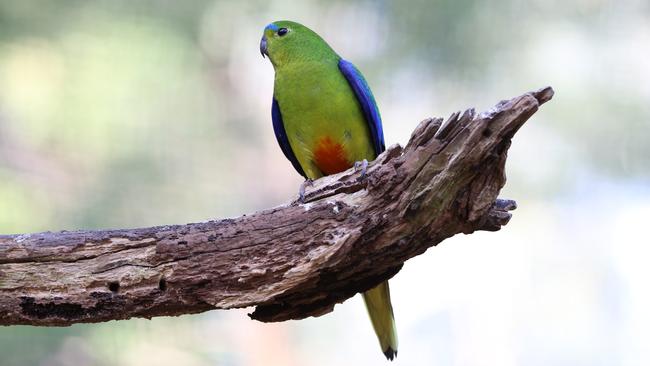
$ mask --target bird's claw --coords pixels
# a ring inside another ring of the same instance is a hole
[[[362,181],[368,176],[366,176],[368,164],[368,162],[365,158],[361,161],[356,161],[354,164],[354,170],[357,171],[361,168],[361,173],[358,179],[358,181]]]
[[[313,180],[309,178],[302,183],[301,184],[299,190],[299,199],[298,199],[301,204],[305,203],[305,191],[307,186],[312,186],[313,184]]]

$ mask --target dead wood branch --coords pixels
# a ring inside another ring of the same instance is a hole
[[[213,309],[226,309],[256,306],[251,318],[263,321],[279,321],[320,315],[331,311],[336,304],[397,274],[404,262],[451,236],[481,230],[495,231],[508,222],[515,202],[496,198],[505,181],[504,169],[507,150],[514,134],[554,93],[550,87],[499,103],[487,112],[476,114],[473,109],[454,114],[444,122],[440,118],[427,119],[417,127],[406,147],[392,146],[369,166],[366,180],[360,180],[353,170],[320,179],[307,191],[305,204],[293,203],[237,218],[193,224],[119,230],[63,232],[0,236],[0,325],[22,324],[60,326],[81,322],[100,322],[109,320],[195,313]]]

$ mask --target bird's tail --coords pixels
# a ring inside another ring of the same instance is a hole
[[[379,341],[381,349],[387,359],[392,360],[397,354],[397,350],[398,342],[393,312],[390,296],[388,281],[385,281],[376,287],[362,294],[374,329]]]

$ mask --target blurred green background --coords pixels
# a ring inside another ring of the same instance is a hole
[[[508,163],[508,183],[501,196],[516,199],[520,207],[502,232],[455,237],[409,261],[391,283],[401,348],[395,365],[646,365],[650,363],[650,264],[650,240],[645,229],[650,215],[650,4],[644,0],[517,1],[301,1],[61,1],[4,1],[0,3],[0,234],[69,229],[130,227],[189,222],[238,215],[283,203],[295,195],[301,180],[277,148],[270,121],[273,69],[257,49],[264,26],[273,20],[290,19],[306,24],[322,35],[341,55],[355,63],[367,76],[382,112],[387,144],[405,143],[418,121],[429,116],[445,116],[465,107],[489,108],[497,101],[551,84],[557,95],[515,136]],[[385,365],[360,299],[355,297],[324,317],[269,325],[250,321],[245,310],[57,328],[0,327],[0,365]]]

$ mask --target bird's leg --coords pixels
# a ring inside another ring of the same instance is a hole
[[[307,186],[311,186],[313,185],[313,181],[311,178],[307,178],[300,186],[299,191],[299,201],[300,203],[304,203],[305,201],[305,191]]]
[[[361,169],[361,173],[359,178],[357,179],[360,181],[364,180],[366,178],[366,174],[368,165],[368,161],[365,159],[361,160],[363,161],[356,161],[354,164],[354,169],[355,171],[359,170],[359,167]]]

